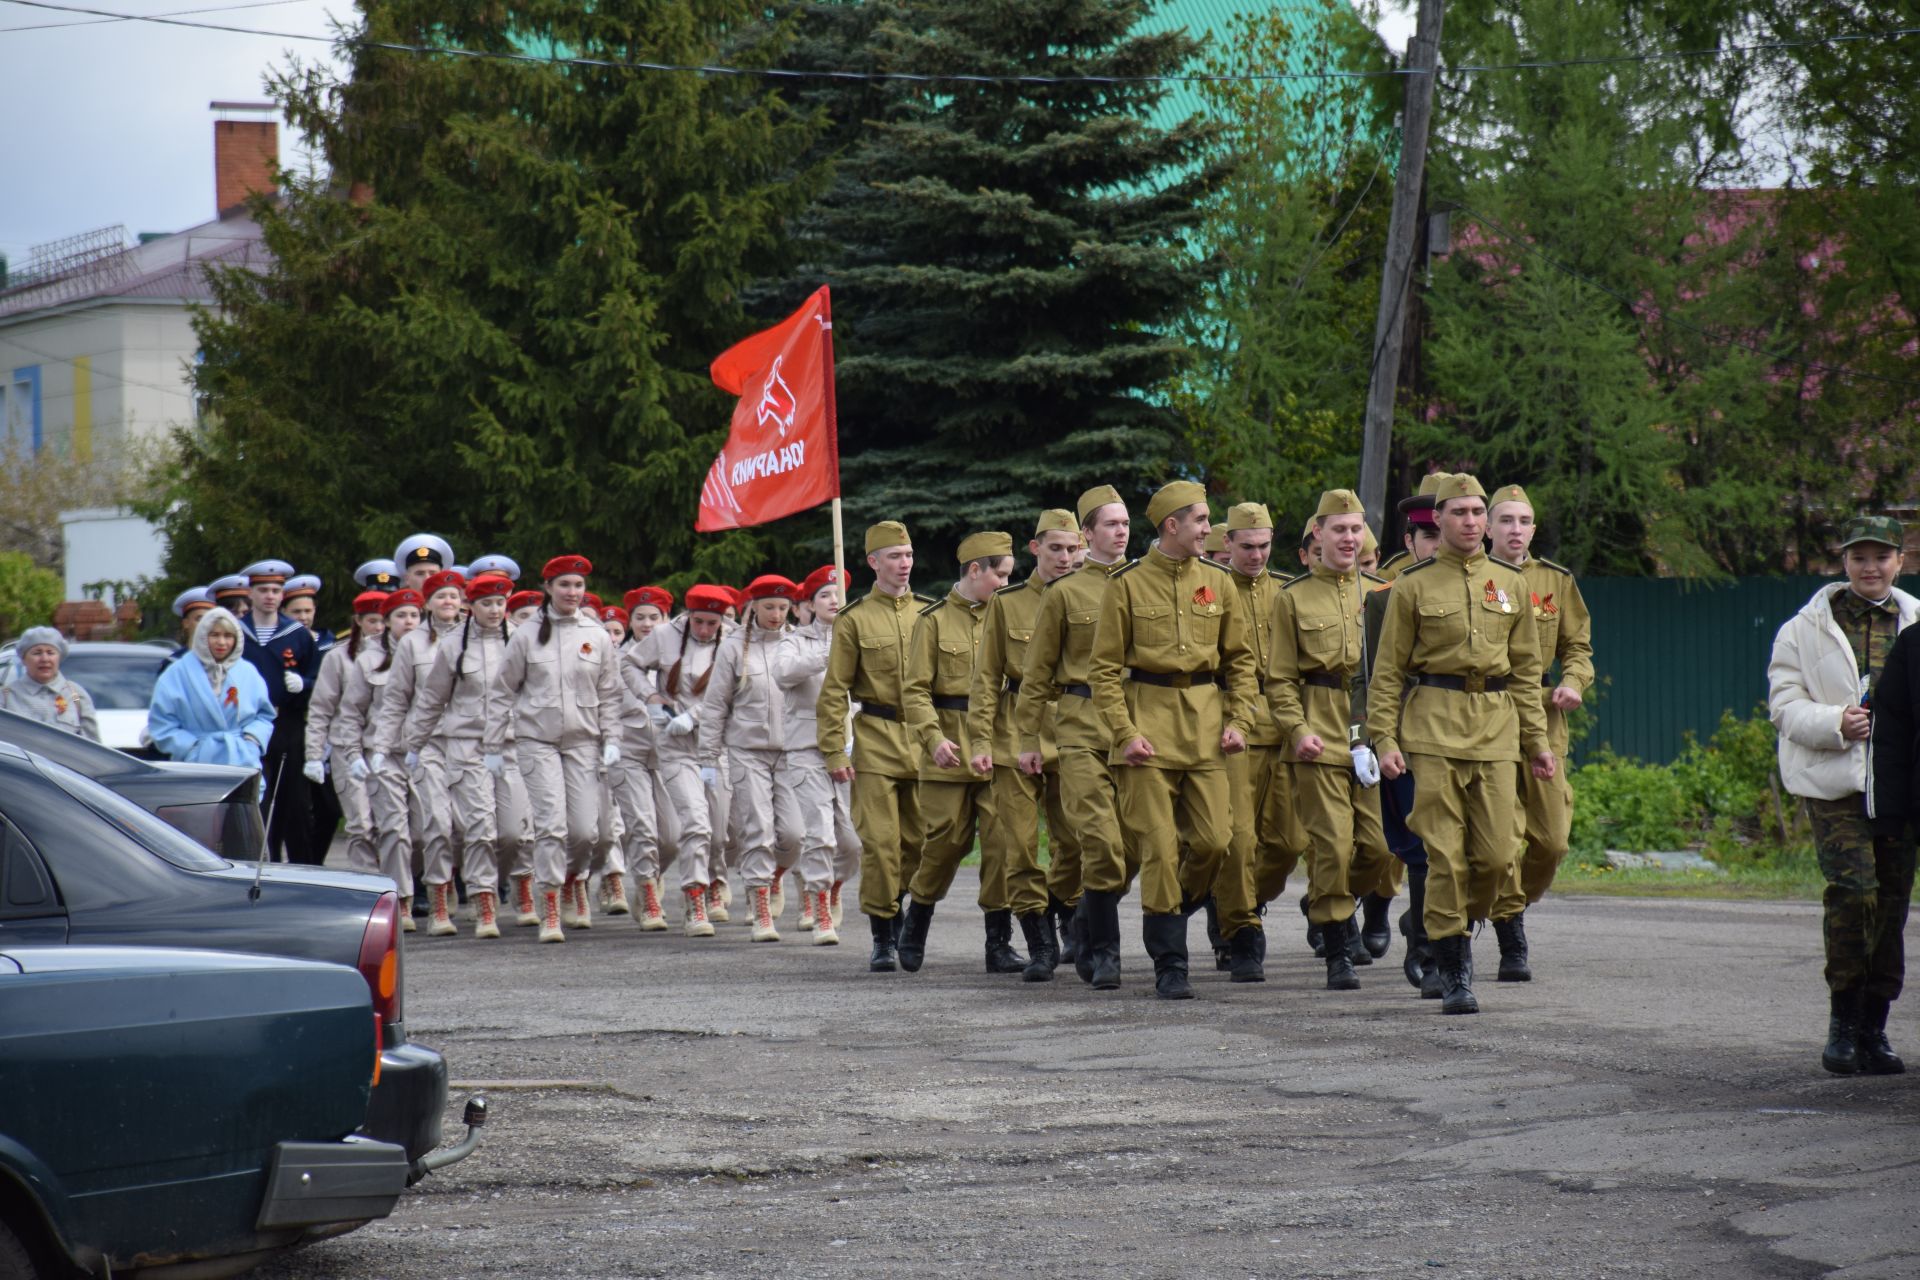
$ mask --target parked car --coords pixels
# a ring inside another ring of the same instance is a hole
[[[72,643],[61,665],[62,673],[82,686],[93,699],[103,744],[150,758],[159,758],[146,735],[150,699],[159,674],[179,647],[164,641],[129,643],[88,641]],[[22,672],[13,641],[0,647],[0,683],[7,683]]]
[[[258,803],[259,772],[232,766],[150,761],[10,712],[0,711],[0,740],[66,766],[134,802],[223,857],[245,862],[259,858],[264,845],[265,825]]]
[[[102,945],[170,946],[266,954],[347,964],[364,978],[382,1029],[381,1065],[361,1132],[405,1147],[418,1177],[435,1167],[426,1159],[440,1144],[448,1074],[441,1054],[407,1040],[404,1018],[404,971],[397,891],[388,878],[305,866],[234,861],[218,856],[139,806],[63,765],[0,742],[0,945]]]
[[[278,957],[170,948],[30,946],[0,948],[0,1276],[30,1278],[72,1275],[235,1275],[273,1252],[388,1216],[408,1182],[410,1159],[403,1147],[357,1135],[378,1059],[372,996],[359,974],[344,966]]]

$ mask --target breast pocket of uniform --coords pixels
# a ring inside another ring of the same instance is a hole
[[[1141,647],[1157,647],[1168,646],[1173,643],[1174,620],[1172,607],[1166,605],[1136,604],[1130,610],[1134,645]]]
[[[1190,617],[1193,642],[1202,647],[1211,647],[1218,643],[1224,616],[1223,607],[1218,603],[1194,604]]]
[[[1549,664],[1553,661],[1557,647],[1557,636],[1559,621],[1557,613],[1550,613],[1543,609],[1535,608],[1533,614],[1542,661]]]
[[[1302,652],[1325,658],[1337,657],[1342,647],[1343,631],[1340,618],[1336,615],[1313,617],[1300,617],[1296,624],[1299,648]]]
[[[1069,646],[1078,643],[1090,646],[1098,618],[1097,610],[1067,611],[1066,618],[1069,631]]]
[[[1032,629],[1009,629],[1007,633],[1007,657],[1009,666],[1024,670],[1025,655],[1033,635]]]
[[[1421,637],[1430,643],[1451,644],[1462,642],[1466,639],[1467,625],[1464,605],[1455,602],[1421,604],[1418,608]]]
[[[938,675],[942,682],[965,682],[971,674],[973,658],[973,648],[968,642],[941,640],[938,645]]]
[[[899,665],[897,644],[891,637],[859,637],[861,667],[869,673],[884,676],[897,672]]]
[[[524,687],[527,706],[541,708],[559,705],[559,673],[558,652],[550,648],[534,648],[528,652]]]
[[[1497,600],[1482,600],[1478,610],[1477,627],[1485,638],[1496,641],[1504,640],[1509,634],[1520,615],[1511,602],[1503,604]]]

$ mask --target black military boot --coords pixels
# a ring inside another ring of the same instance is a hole
[[[1857,1043],[1860,1032],[1861,998],[1858,989],[1830,993],[1830,1017],[1828,1039],[1821,1060],[1823,1068],[1832,1074],[1849,1075],[1859,1073],[1862,1065]]]
[[[1405,941],[1405,954],[1403,958],[1403,972],[1411,985],[1422,989],[1425,974],[1432,966],[1432,955],[1424,924],[1424,906],[1427,871],[1425,864],[1411,865],[1407,867],[1409,906],[1399,919],[1399,929]]]
[[[1500,961],[1497,973],[1497,982],[1527,982],[1531,980],[1528,945],[1524,929],[1523,912],[1507,920],[1494,922],[1493,926],[1499,945]]]
[[[1058,943],[1058,964],[1074,965],[1078,954],[1077,941],[1073,931],[1074,923],[1078,917],[1077,909],[1068,906],[1056,897],[1050,897],[1048,912],[1056,926]]]
[[[1082,898],[1073,911],[1067,927],[1072,940],[1073,952],[1073,966],[1078,977],[1085,983],[1092,983],[1094,974],[1095,954],[1090,911],[1091,892],[1083,891]]]
[[[1326,986],[1328,990],[1358,990],[1361,984],[1353,965],[1349,934],[1358,935],[1354,922],[1350,920],[1327,922],[1321,926],[1323,935],[1326,940]]]
[[[1024,973],[1029,959],[1012,949],[1013,918],[1010,910],[985,912],[985,970],[991,974]]]
[[[1253,983],[1264,982],[1264,930],[1257,924],[1243,925],[1228,941],[1230,981],[1236,983]]]
[[[1216,971],[1228,971],[1231,966],[1231,954],[1228,942],[1221,935],[1219,929],[1219,917],[1216,898],[1210,894],[1203,902],[1206,920],[1206,935],[1214,957]]]
[[[1168,915],[1146,915],[1143,920],[1143,939],[1147,951],[1154,964],[1156,993],[1160,998],[1172,1000],[1192,999],[1194,994],[1189,981],[1186,921],[1182,914]]]
[[[1052,980],[1058,960],[1058,946],[1055,940],[1053,919],[1049,913],[1043,912],[1024,914],[1018,917],[1022,932],[1029,949],[1029,961],[1021,973],[1025,982],[1046,982]]]
[[[897,954],[895,920],[888,918],[869,916],[873,946],[869,963],[870,972],[894,972],[897,967]]]
[[[1857,1053],[1861,1072],[1879,1076],[1904,1073],[1904,1063],[1894,1052],[1885,1033],[1885,1028],[1890,1009],[1890,1000],[1870,996],[1863,998],[1856,1042]]]
[[[923,904],[909,899],[904,915],[905,919],[898,945],[898,960],[900,968],[907,972],[917,972],[922,966],[931,923],[935,910],[934,904]]]
[[[1471,938],[1465,934],[1436,940],[1432,944],[1442,987],[1442,1014],[1473,1014],[1480,1010],[1471,988]]]
[[[894,934],[894,942],[897,950],[903,935],[908,915],[910,893],[903,892],[898,898],[896,913],[893,918]]]
[[[1361,934],[1359,917],[1355,916],[1348,919],[1347,928],[1343,931],[1350,963],[1357,968],[1371,965],[1373,961],[1373,954],[1364,943]]]
[[[1321,926],[1311,921],[1309,917],[1309,905],[1308,898],[1304,893],[1299,900],[1300,911],[1306,922],[1306,938],[1307,944],[1316,958],[1323,957],[1325,952]]]
[[[1392,934],[1389,922],[1390,899],[1371,892],[1361,898],[1361,907],[1363,922],[1360,932],[1361,939],[1371,957],[1382,958],[1390,948]]]
[[[1118,917],[1119,893],[1086,891],[1082,897],[1083,937],[1087,949],[1091,952],[1088,980],[1095,990],[1113,990],[1121,986],[1120,931]]]

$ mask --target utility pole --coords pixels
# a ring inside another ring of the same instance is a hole
[[[1416,222],[1420,206],[1443,14],[1443,0],[1419,0],[1416,28],[1405,53],[1406,80],[1401,149],[1382,276],[1365,417],[1359,495],[1383,542],[1387,533],[1384,509],[1393,417],[1402,351],[1405,309],[1413,275],[1413,258],[1418,236]]]

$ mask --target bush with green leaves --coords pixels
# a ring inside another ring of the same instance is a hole
[[[64,595],[64,585],[60,576],[53,571],[36,566],[31,556],[23,552],[0,552],[0,638],[11,638],[29,626],[49,624]]]

